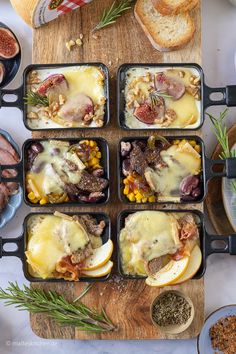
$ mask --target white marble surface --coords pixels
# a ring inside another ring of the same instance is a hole
[[[89,354],[97,353],[102,354],[128,354],[134,352],[138,354],[148,353],[169,354],[196,354],[196,340],[176,341],[81,341],[43,340],[34,335],[30,327],[28,313],[20,312],[11,307],[6,309],[0,302],[0,354],[40,354],[44,351],[48,354],[59,354],[64,353],[77,354],[85,352]],[[236,33],[235,29],[236,19],[236,9],[226,0],[203,0],[203,66],[205,71],[206,81],[209,85],[216,86],[236,83],[235,57],[236,43]],[[225,255],[217,255],[209,257],[205,281],[206,315],[220,306],[236,302],[236,274],[235,270],[236,258]],[[31,62],[31,44],[32,40],[31,31],[13,11],[8,0],[0,0],[0,20],[10,26],[17,35],[22,45],[23,58],[20,72],[9,87],[14,88],[18,87],[21,81],[21,74],[25,66]],[[0,109],[0,127],[9,131],[14,137],[18,144],[22,145],[23,141],[31,135],[25,128],[21,119],[21,112],[15,109]],[[20,284],[25,283],[21,267],[21,263],[18,259],[10,258],[2,258],[0,262],[0,287],[6,287],[8,282],[17,280]],[[23,205],[14,219],[5,228],[0,231],[1,236],[18,236],[21,231],[23,219],[28,210]],[[210,154],[215,144],[215,140],[209,125],[206,121],[204,125],[204,134],[208,154]],[[230,109],[228,124],[236,121],[236,109]],[[214,108],[211,112],[218,112],[220,108]]]

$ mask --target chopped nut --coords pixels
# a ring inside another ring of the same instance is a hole
[[[27,118],[30,119],[38,119],[39,117],[37,113],[35,112],[30,112],[29,114],[28,112]]]
[[[96,40],[97,38],[98,40],[98,36],[94,34],[93,33],[92,38]]]
[[[192,85],[193,83],[196,78],[196,77],[197,76],[193,75],[189,77],[191,78],[189,80]]]
[[[183,71],[179,71],[178,73],[180,78],[184,78],[185,76],[185,72]]]
[[[69,43],[70,42],[66,42],[66,49],[67,47],[68,51],[71,51],[71,47]]]
[[[64,95],[60,94],[59,97],[59,105],[63,105],[65,103],[66,99],[66,97]]]
[[[200,83],[200,76],[198,77],[196,77],[193,82],[194,85],[199,85]]]
[[[76,43],[78,46],[82,46],[82,44],[83,44],[81,39],[79,37],[77,40],[76,38]]]
[[[163,121],[162,126],[166,127],[170,125],[177,117],[177,116],[176,112],[172,109],[167,109],[165,114],[164,123]]]
[[[108,64],[110,67],[112,65],[112,61],[109,61]]]
[[[196,96],[194,95],[197,95],[199,91],[199,87],[194,85],[190,85],[186,87],[186,91],[194,97]]]
[[[79,35],[80,40],[81,39],[82,40],[84,36],[82,33]]]
[[[75,45],[75,41],[74,40],[70,40],[69,43],[70,46],[74,46]]]
[[[96,125],[97,127],[101,127],[105,124],[104,123],[103,119],[100,119],[96,120]]]
[[[85,122],[88,122],[92,120],[93,116],[93,115],[90,111],[90,113],[85,115],[83,119]]]
[[[140,107],[140,105],[136,99],[133,103],[133,106],[136,108]]]

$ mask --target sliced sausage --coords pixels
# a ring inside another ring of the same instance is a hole
[[[93,115],[94,107],[93,102],[91,98],[83,94],[79,93],[73,97],[68,99],[64,105],[61,108],[58,113],[58,116],[62,118],[64,120],[70,123],[74,122],[75,123],[80,123],[87,114],[92,113]]]
[[[4,136],[0,134],[0,148],[7,151],[8,152],[12,155],[16,162],[20,161],[19,160],[19,158],[18,154],[13,147],[9,142]]]
[[[4,183],[0,183],[0,213],[3,210],[8,202],[9,197],[9,193],[7,188],[5,184]]]

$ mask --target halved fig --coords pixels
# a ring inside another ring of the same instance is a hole
[[[0,58],[5,59],[9,59],[13,58],[19,53],[20,49],[19,45],[13,33],[9,30],[5,28],[1,27],[0,28]]]
[[[169,77],[162,72],[155,75],[155,86],[156,90],[165,93],[169,95],[175,100],[177,100],[181,98],[184,94],[186,89],[184,84],[180,81],[171,77]]]
[[[80,123],[86,115],[94,112],[94,107],[92,99],[84,94],[79,93],[74,96],[73,97],[68,99],[65,103],[60,109],[58,113],[58,116],[64,120],[68,122]]]
[[[3,64],[4,63],[0,63],[0,85],[2,83],[5,75],[5,68]]]
[[[153,124],[156,118],[157,118],[157,114],[155,110],[153,110],[149,104],[145,103],[143,104],[142,104],[134,110],[134,116],[140,121],[146,124]]]
[[[51,75],[46,79],[43,82],[39,87],[37,91],[40,95],[44,96],[48,96],[51,101],[57,101],[60,94],[63,95],[67,91],[68,87],[68,83],[64,75],[62,74],[55,74]]]

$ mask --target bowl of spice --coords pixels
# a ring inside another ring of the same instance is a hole
[[[217,353],[228,354],[236,354],[236,305],[229,305],[222,307],[210,314],[206,320],[204,325],[198,338],[197,346],[199,354],[213,354]]]
[[[155,298],[152,304],[150,309],[151,319],[153,323],[158,329],[167,334],[178,334],[186,330],[191,324],[193,320],[194,316],[194,307],[192,302],[190,298],[184,294],[179,291],[171,290],[163,292]]]

